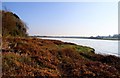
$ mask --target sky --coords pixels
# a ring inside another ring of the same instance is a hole
[[[54,36],[95,36],[102,35],[102,36],[106,35],[110,35],[117,34],[118,32],[118,3],[116,2],[3,2],[2,4],[3,10],[5,6],[9,11],[11,11],[15,13],[27,24],[29,28],[28,31],[29,35],[39,35],[43,36],[47,35]]]
[[[4,2],[118,2],[120,0],[3,0],[5,1],[1,1]]]

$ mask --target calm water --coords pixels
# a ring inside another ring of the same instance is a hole
[[[118,53],[120,58],[120,50],[118,50],[118,47],[120,49],[120,46],[118,46],[118,42],[120,45],[120,41],[110,40],[103,40],[89,39],[82,39],[68,38],[41,38],[43,39],[47,39],[60,40],[66,42],[71,42],[79,45],[88,46],[94,48],[96,53],[103,54],[107,54],[114,55],[118,56]]]

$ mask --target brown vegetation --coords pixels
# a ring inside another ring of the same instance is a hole
[[[66,76],[73,77],[92,78],[119,78],[120,76],[120,68],[119,66],[120,62],[120,58],[113,56],[105,56],[93,53],[94,49],[90,48],[91,47],[79,46],[74,44],[61,42],[62,41],[52,40],[46,40],[35,38],[3,38],[3,56],[2,60],[3,64],[2,63],[3,69],[2,68],[3,73],[3,77],[10,76],[41,76],[58,77],[62,77]]]
[[[25,23],[15,14],[11,12],[6,11],[0,11],[0,14],[2,12],[2,28],[3,32],[2,30],[2,36],[26,36],[27,35],[26,31],[26,27],[27,28]]]

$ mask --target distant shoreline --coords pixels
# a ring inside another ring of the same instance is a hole
[[[96,38],[84,37],[76,37],[64,36],[29,36],[32,37],[37,37],[50,38],[69,38],[82,39],[89,39],[102,40],[109,40],[120,41],[120,39],[118,38]]]

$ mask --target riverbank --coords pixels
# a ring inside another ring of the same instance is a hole
[[[118,45],[120,42],[112,40],[102,40],[88,39],[82,39],[68,38],[51,38],[37,37],[40,38],[45,39],[56,40],[60,40],[64,42],[69,42],[74,43],[78,45],[90,46],[90,47],[94,48],[96,53],[106,55],[110,54],[108,55],[114,55],[118,57],[119,57],[118,53],[120,53],[120,51],[118,49],[119,45]]]
[[[30,37],[26,38],[22,37],[12,37],[10,38],[3,38],[2,57],[2,68],[3,76],[49,76],[53,77],[58,76],[56,77],[65,76],[75,76],[91,78],[93,77],[98,78],[106,78],[104,77],[119,78],[120,76],[120,65],[119,67],[120,62],[120,58],[110,55],[105,55],[95,54],[95,50],[92,48],[85,46],[80,46],[73,43],[69,43],[56,40],[52,40],[42,39]]]

